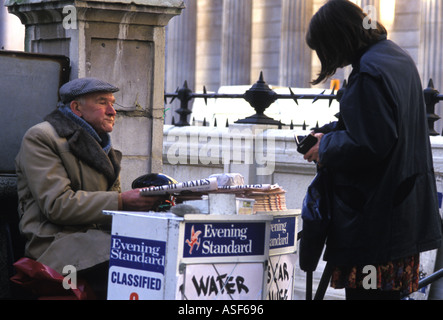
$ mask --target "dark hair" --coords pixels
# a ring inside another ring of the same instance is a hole
[[[321,70],[317,79],[310,82],[315,85],[334,75],[337,69],[353,62],[362,50],[378,41],[381,35],[387,35],[387,30],[377,21],[375,29],[367,26],[375,24],[365,20],[367,16],[360,7],[347,0],[329,0],[326,4],[322,6],[316,14],[312,17],[306,37],[306,42],[311,49],[315,50],[321,63]]]

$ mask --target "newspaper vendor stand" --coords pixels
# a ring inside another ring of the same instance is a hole
[[[218,299],[255,299],[264,299],[266,295],[266,268],[269,252],[270,223],[273,217],[268,215],[238,215],[192,214],[179,217],[171,213],[104,211],[113,216],[108,285],[108,300],[131,300]]]
[[[297,257],[297,239],[298,221],[300,217],[300,210],[283,210],[285,211],[270,212],[266,213],[272,215],[273,219],[270,226],[269,258],[268,263],[266,300],[293,300],[295,272]]]
[[[183,278],[183,285],[179,299],[192,299],[255,300],[265,299],[266,285],[265,279],[269,248],[270,222],[272,218],[265,215],[255,215],[251,216],[235,215],[187,215],[180,231],[179,251],[181,255],[181,266]],[[195,239],[200,236],[200,246],[195,246]]]

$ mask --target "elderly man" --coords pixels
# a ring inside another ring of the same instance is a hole
[[[149,210],[158,199],[140,196],[138,188],[121,193],[119,176],[122,153],[113,149],[109,133],[113,130],[116,113],[113,107],[115,100],[113,93],[120,90],[110,84],[94,78],[84,78],[71,81],[60,88],[60,102],[57,109],[47,116],[43,122],[29,129],[23,139],[20,151],[16,159],[17,182],[19,201],[20,229],[27,241],[25,251],[25,255],[42,263],[61,273],[65,265],[74,265],[79,273],[87,276],[89,271],[100,265],[105,272],[110,251],[110,229],[111,217],[103,214],[101,210],[129,210],[136,211]]]

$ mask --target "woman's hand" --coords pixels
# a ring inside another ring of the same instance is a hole
[[[319,163],[319,148],[320,142],[322,138],[325,135],[322,133],[315,133],[317,134],[311,133],[313,135],[318,139],[317,143],[304,155],[304,159],[308,161],[309,162],[316,162],[318,165]]]

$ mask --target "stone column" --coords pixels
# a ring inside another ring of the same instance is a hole
[[[421,13],[420,43],[419,48],[419,66],[424,88],[426,88],[430,79],[432,79],[436,89],[440,92],[443,92],[443,32],[443,3],[439,0],[430,0],[428,1],[421,1],[422,8]],[[435,113],[440,116],[443,114],[443,107],[441,102],[436,104]],[[442,121],[437,121],[435,124],[435,129],[440,133],[443,127]]]
[[[220,63],[221,59],[222,23],[223,0],[198,0],[198,7],[196,55],[196,90],[201,91],[205,85],[208,91],[217,91],[220,86],[220,71],[221,67]]]
[[[372,6],[376,8],[378,14],[379,8],[379,0],[360,0],[356,2],[360,7],[364,9],[367,6]]]
[[[4,0],[0,0],[0,50],[2,49],[6,49],[6,18],[7,12],[5,8],[4,7]]]
[[[183,86],[185,79],[190,90],[195,91],[196,51],[196,30],[197,0],[185,0],[185,9],[181,15],[176,17],[171,20],[167,27],[167,38],[166,45],[167,49],[166,56],[166,92],[170,93],[175,92],[176,89]],[[176,117],[176,124],[178,120],[178,116],[174,111],[181,106],[178,100],[171,105],[168,105],[169,110],[165,113],[165,123],[171,123],[172,117]]]
[[[422,5],[421,26],[419,63],[422,67],[423,86],[427,84],[430,78],[432,78],[436,88],[442,91],[443,85],[443,34],[443,3],[438,0],[431,0],[427,1],[422,1]]]
[[[280,43],[280,60],[279,85],[283,86],[300,87],[308,87],[311,80],[311,51],[306,42],[305,37],[310,20],[313,14],[313,5],[312,0],[282,0],[281,42]]]
[[[221,74],[221,85],[246,85],[250,84],[251,53],[252,19],[252,0],[224,0],[223,5],[222,49]]]
[[[101,1],[97,0],[77,1],[31,0],[7,0],[6,4],[10,12],[18,16],[26,28],[25,51],[31,52],[66,55],[71,61],[71,79],[90,76],[103,79],[119,87],[121,92],[116,93],[117,122],[112,135],[114,147],[122,151],[124,155],[122,166],[122,189],[129,189],[133,179],[148,172],[160,172],[162,168],[162,143],[163,135],[165,48],[165,27],[172,17],[181,13],[183,6],[183,0],[123,0]]]
[[[367,14],[372,18],[376,18],[374,19],[381,22],[381,15],[380,0],[358,0],[357,3],[363,10],[366,14]]]

